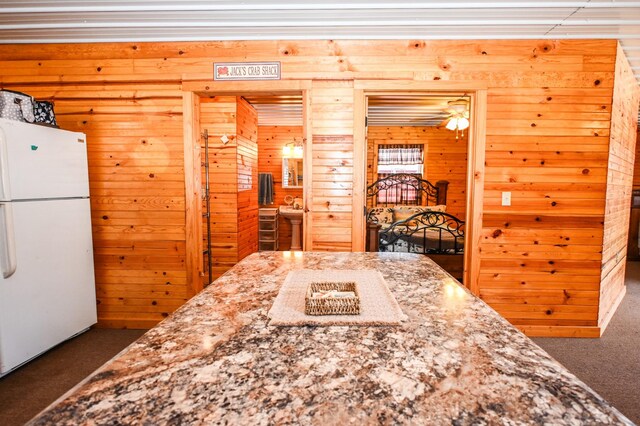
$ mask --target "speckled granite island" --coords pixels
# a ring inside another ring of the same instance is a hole
[[[452,425],[521,424],[577,425],[633,424],[625,417],[477,298],[467,292],[425,256],[395,253],[312,253],[262,252],[251,255],[30,422],[35,425],[122,424],[247,424],[256,425],[279,424],[323,425],[332,424],[396,424]],[[409,320],[398,326],[268,327],[267,314],[288,272],[293,269],[378,269]]]

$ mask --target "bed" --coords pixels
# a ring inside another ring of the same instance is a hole
[[[446,202],[448,181],[439,181],[434,184],[412,174],[394,174],[382,178],[367,187],[367,251],[420,253],[428,256],[458,279],[462,280],[463,270],[464,242],[464,221],[446,212]]]

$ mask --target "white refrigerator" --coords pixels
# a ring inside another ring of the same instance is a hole
[[[84,134],[14,121],[0,118],[0,377],[56,345],[85,330],[97,321],[88,176],[86,138]]]

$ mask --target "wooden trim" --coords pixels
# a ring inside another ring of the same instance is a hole
[[[225,94],[238,94],[242,92],[259,95],[280,94],[285,91],[298,92],[311,89],[311,80],[285,80],[253,81],[227,81],[217,82],[209,80],[200,80],[198,81],[184,81],[182,84],[182,91],[194,92],[201,96],[212,94],[220,95]]]
[[[388,145],[401,145],[405,142],[391,141],[378,141],[380,142],[375,142],[374,147],[377,149],[378,146],[383,145],[381,146]],[[416,141],[412,141],[411,140],[410,145],[428,145],[428,142]],[[369,126],[372,127],[390,127],[388,126]]]
[[[366,173],[367,151],[365,118],[367,113],[366,108],[366,99],[364,91],[357,88],[354,92],[354,117],[353,180],[352,227],[352,252],[360,252],[365,250],[365,233],[365,218],[363,209],[366,204],[365,194],[367,183]]]
[[[488,86],[486,81],[449,81],[445,80],[431,81],[399,80],[354,80],[354,88],[364,90],[370,95],[382,94],[389,91],[400,94],[410,94],[419,91],[439,91],[460,92],[486,90]]]
[[[562,337],[585,338],[597,338],[601,336],[601,328],[594,326],[548,326],[538,325],[527,326],[513,325],[529,337]]]
[[[605,317],[601,320],[599,324],[600,332],[600,336],[602,335],[608,326],[612,318],[616,312],[619,306],[622,302],[626,294],[627,288],[625,284],[617,296],[615,301],[611,304],[610,308]]]
[[[365,191],[369,184],[374,182],[379,179],[378,166],[378,154],[380,143],[374,141],[373,146],[372,161],[373,159],[372,170],[372,182],[365,182]],[[425,175],[426,169],[426,164],[427,163],[423,162],[423,176]],[[367,150],[368,148],[368,134],[365,136],[367,143]],[[369,133],[367,128],[365,133]],[[365,172],[366,174],[366,167]],[[424,151],[424,145],[423,148]]]
[[[185,201],[185,230],[187,286],[192,296],[196,294],[203,288],[201,277],[203,273],[202,232],[201,163],[199,124],[199,97],[192,92],[183,92],[183,119],[184,153]]]
[[[306,89],[302,91],[303,113],[303,145],[304,149],[303,156],[303,196],[304,204],[303,229],[303,236],[302,241],[303,251],[309,251],[313,250],[313,177],[313,161],[312,124],[312,118],[311,97],[310,90]]]
[[[466,227],[464,274],[464,282],[474,295],[479,295],[480,253],[483,213],[484,184],[485,166],[486,138],[487,103],[487,90],[477,90],[471,98],[472,124],[468,142],[467,202],[466,223],[471,225]]]

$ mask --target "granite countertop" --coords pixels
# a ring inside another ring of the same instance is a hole
[[[469,293],[429,259],[420,255],[397,253],[321,253],[259,252],[248,257],[31,421],[32,425],[125,424],[303,424],[475,424],[572,424],[632,424],[629,420],[476,297]],[[268,327],[267,313],[288,272],[293,269],[379,269],[409,320],[400,326]]]

